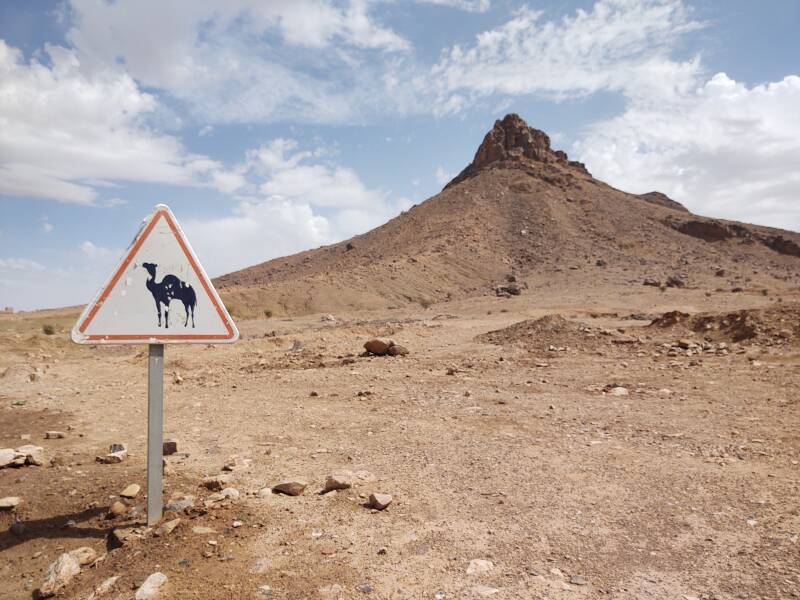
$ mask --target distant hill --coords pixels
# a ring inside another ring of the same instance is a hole
[[[272,260],[218,278],[214,281],[225,298],[241,316],[261,314],[263,310],[293,314],[359,308],[383,308],[495,293],[493,288],[512,276],[534,288],[556,278],[582,288],[594,285],[640,285],[645,278],[663,282],[673,274],[687,285],[720,286],[720,274],[735,272],[741,280],[782,281],[797,276],[800,266],[800,235],[792,232],[692,215],[683,205],[658,192],[636,195],[622,192],[592,177],[583,164],[570,160],[564,152],[552,149],[548,135],[527,125],[518,115],[511,114],[497,121],[476,152],[475,158],[443,191],[377,228],[343,242]]]

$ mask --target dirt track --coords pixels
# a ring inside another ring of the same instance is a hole
[[[730,344],[728,352],[706,351],[691,356],[659,346],[677,341],[676,332],[645,327],[649,322],[625,318],[635,312],[720,310],[773,303],[766,297],[729,294],[712,300],[694,290],[637,291],[622,302],[595,292],[591,305],[577,298],[568,306],[531,295],[508,300],[489,298],[435,305],[426,310],[336,315],[337,323],[322,323],[318,317],[239,322],[245,339],[231,347],[167,348],[165,438],[175,438],[184,457],[171,457],[165,495],[192,494],[198,506],[211,493],[198,486],[203,476],[216,474],[233,456],[252,459],[252,465],[233,472],[241,498],[191,512],[171,535],[131,541],[81,573],[68,587],[64,597],[84,598],[106,577],[122,575],[112,598],[129,598],[147,575],[160,569],[169,577],[164,598],[255,598],[261,595],[277,598],[494,598],[785,598],[800,595],[800,514],[798,499],[800,345],[796,338],[768,345]],[[10,532],[12,513],[0,513],[0,598],[30,598],[58,553],[86,544],[106,553],[108,532],[126,519],[106,519],[107,507],[128,483],[145,484],[146,357],[139,348],[78,348],[70,345],[63,330],[70,316],[2,317],[0,448],[34,442],[65,464],[0,470],[0,494],[23,497],[15,516],[26,525],[21,533]],[[522,341],[498,345],[475,340],[476,335],[554,312],[597,332],[577,346],[571,338],[555,350]],[[374,336],[394,339],[412,351],[406,358],[360,357],[361,343]],[[352,489],[319,496],[326,474],[341,468],[366,472]],[[293,476],[310,483],[303,496],[258,495],[259,490]],[[132,456],[119,465],[101,465],[93,461],[115,441],[128,442]],[[394,504],[380,513],[364,506],[373,490],[393,494]],[[483,575],[466,575],[471,559],[489,559],[495,567]],[[59,322],[57,336],[42,335],[42,321]],[[68,432],[64,440],[43,440],[43,432],[54,429]],[[628,395],[612,395],[612,383],[627,388]],[[192,533],[200,525],[215,528],[215,534]],[[144,511],[144,490],[132,504]],[[37,366],[41,375],[31,383],[28,376]],[[294,340],[303,341],[303,349],[291,351]]]

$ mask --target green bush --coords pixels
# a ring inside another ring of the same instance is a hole
[[[42,326],[42,330],[45,335],[51,335],[55,334],[55,327],[51,324],[45,324]]]

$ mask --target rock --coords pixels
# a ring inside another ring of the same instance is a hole
[[[319,595],[323,598],[337,598],[342,597],[345,592],[344,588],[338,584],[333,584],[321,587],[318,591]]]
[[[139,527],[126,526],[124,527],[119,527],[112,530],[110,534],[111,542],[112,547],[118,547],[123,546],[134,540],[142,538],[142,531]]]
[[[131,484],[125,488],[120,494],[122,497],[131,499],[136,497],[139,493],[141,488],[138,484]]]
[[[478,597],[490,597],[500,593],[500,589],[482,585],[478,585],[471,589],[473,596]]]
[[[258,597],[268,598],[273,597],[273,591],[270,585],[260,585],[257,592]]]
[[[162,447],[162,452],[164,456],[168,456],[174,454],[178,451],[177,445],[177,441],[173,440],[164,440]]]
[[[665,283],[666,287],[677,288],[683,288],[687,286],[683,278],[677,275],[673,275],[668,277]]]
[[[588,580],[583,576],[579,575],[575,575],[570,578],[570,583],[574,585],[583,586],[588,585]]]
[[[279,493],[292,496],[297,496],[302,494],[307,485],[305,482],[293,480],[291,481],[283,481],[272,487],[272,491],[275,493]]]
[[[320,320],[324,322],[336,322],[336,318],[334,315],[330,314],[326,314],[322,315]]]
[[[341,471],[337,471],[327,476],[324,488],[322,493],[327,493],[331,491],[351,488],[353,484],[354,476],[351,471],[343,470]]]
[[[646,286],[657,287],[661,287],[661,282],[658,280],[651,278],[645,278],[642,285]]]
[[[79,561],[68,553],[63,553],[50,565],[44,579],[43,583],[38,590],[41,597],[49,597],[54,595],[66,587],[75,576],[80,573],[80,565]]]
[[[230,487],[223,489],[221,493],[224,498],[228,498],[234,500],[239,499],[240,493],[238,489]]]
[[[97,559],[97,554],[95,550],[85,545],[84,547],[80,547],[69,552],[69,555],[73,557],[77,561],[80,566],[85,566],[94,563]]]
[[[369,503],[370,507],[379,510],[383,510],[387,508],[392,502],[393,498],[390,494],[380,493],[372,493],[369,497]]]
[[[108,515],[111,517],[121,516],[127,513],[128,507],[123,503],[118,500],[113,502],[109,508]]]
[[[171,476],[176,474],[175,469],[171,464],[167,462],[167,459],[162,457],[162,474],[165,476]]]
[[[97,586],[92,594],[89,598],[89,600],[93,600],[95,598],[109,594],[115,587],[117,582],[120,578],[120,576],[114,576],[105,580]]]
[[[193,507],[194,505],[194,497],[190,496],[186,496],[179,498],[175,499],[171,499],[169,503],[164,507],[165,511],[176,512],[180,512]]]
[[[173,375],[173,383],[177,385],[179,385],[183,383],[184,379],[180,374],[179,372],[174,372]]]
[[[392,344],[378,339],[374,339],[367,341],[364,345],[365,350],[369,353],[374,355],[381,356],[387,354]]]
[[[126,452],[127,454],[128,449],[128,445],[124,443],[112,443],[109,447],[109,453],[122,452]]]
[[[222,474],[218,475],[204,477],[200,485],[211,491],[220,491],[233,481],[233,476],[229,474]]]
[[[262,574],[266,572],[270,568],[272,564],[272,560],[268,558],[259,558],[250,569],[250,573],[255,574]]]
[[[66,437],[66,433],[58,431],[47,431],[44,435],[45,440],[46,439],[62,439]]]
[[[627,388],[620,386],[615,386],[608,389],[607,393],[614,396],[626,396],[630,394]]]
[[[0,510],[13,510],[23,501],[18,497],[11,496],[7,497],[0,498]]]
[[[14,461],[17,455],[17,453],[14,449],[10,448],[4,448],[0,450],[0,468],[2,468],[11,465]]]
[[[160,572],[156,572],[147,577],[147,578],[138,589],[135,594],[135,600],[151,600],[157,598],[161,594],[163,586],[167,583],[167,576]]]
[[[120,451],[118,452],[112,452],[104,456],[98,456],[95,458],[96,462],[103,464],[117,464],[122,462],[127,456],[127,451]]]
[[[44,465],[44,449],[38,446],[27,444],[16,449],[17,455],[24,455],[24,464],[28,464],[38,466]]]
[[[216,533],[216,530],[210,527],[204,526],[192,526],[192,532],[198,535],[208,535]]]
[[[158,537],[167,535],[170,533],[180,524],[181,520],[179,517],[175,519],[163,522],[156,530],[153,534]]]
[[[473,576],[474,575],[478,575],[486,573],[490,571],[495,567],[492,561],[483,559],[474,559],[469,562],[467,569],[467,575]]]
[[[409,354],[409,350],[403,346],[397,345],[392,345],[388,350],[388,354],[391,356],[405,356]]]

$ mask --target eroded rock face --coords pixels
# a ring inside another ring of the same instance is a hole
[[[554,151],[550,145],[550,139],[544,132],[530,127],[519,115],[512,113],[496,121],[492,130],[487,133],[477,151],[471,164],[462,171],[459,175],[446,185],[445,189],[473,176],[482,170],[494,164],[503,164],[503,166],[512,166],[516,163],[523,164],[525,160],[542,163],[557,163],[574,167],[586,172],[584,164],[569,160],[566,153],[562,151]]]

